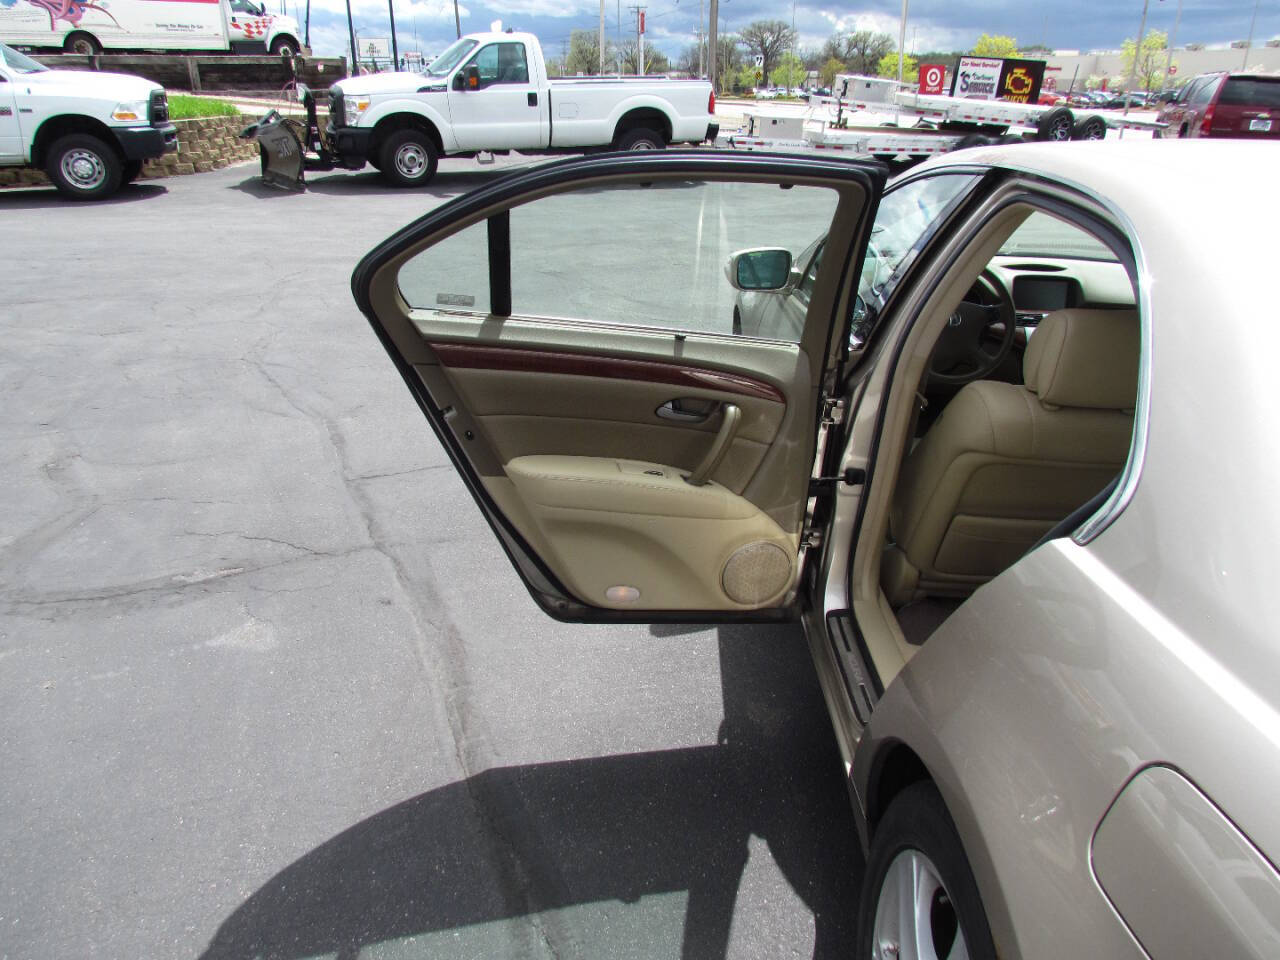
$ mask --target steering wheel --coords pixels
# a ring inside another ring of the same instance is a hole
[[[987,377],[1006,359],[1012,349],[1017,331],[1016,314],[1012,298],[1005,286],[988,268],[984,270],[974,285],[983,287],[997,302],[991,306],[963,300],[951,315],[935,347],[929,363],[929,378],[931,383],[956,387]],[[981,346],[989,330],[994,324],[1002,327],[999,344],[993,354]]]

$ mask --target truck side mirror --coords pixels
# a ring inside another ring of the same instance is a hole
[[[478,90],[480,86],[480,73],[477,65],[472,64],[465,67],[466,88],[470,90]]]

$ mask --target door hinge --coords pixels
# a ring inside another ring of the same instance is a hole
[[[824,397],[822,402],[821,425],[827,427],[842,423],[843,419],[844,403],[842,398]]]
[[[852,486],[865,485],[866,477],[866,469],[849,467],[837,476],[815,477],[809,480],[809,495],[814,496],[825,487],[841,483]]]
[[[821,529],[813,527],[806,527],[802,532],[799,544],[801,552],[811,549],[815,549],[821,546],[823,538],[823,533]]]

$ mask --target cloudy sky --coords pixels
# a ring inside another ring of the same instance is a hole
[[[1022,0],[911,0],[907,30],[907,51],[968,49],[981,32],[1008,34],[1025,44],[1040,42],[1059,49],[1113,49],[1138,32],[1143,0],[1083,0],[1031,3]],[[760,0],[720,0],[721,31],[733,32],[758,19],[794,20],[802,46],[817,46],[836,30],[875,29],[897,34],[901,7],[898,0],[875,0],[854,5]],[[597,29],[600,0],[457,0],[463,33],[487,30],[491,21],[537,34],[552,57],[560,53],[573,29]],[[1255,0],[1184,0],[1176,43],[1225,44],[1248,36]],[[455,39],[454,0],[394,0],[400,51],[416,49],[431,57]],[[700,0],[650,0],[646,8],[646,45],[655,45],[673,59],[695,41],[700,17]],[[311,43],[317,55],[344,55],[348,49],[345,0],[311,0]],[[358,37],[389,37],[387,0],[350,0]],[[644,0],[605,0],[606,29],[612,38],[619,31],[619,5],[622,35],[634,35],[635,18],[628,6]],[[1280,2],[1259,0],[1254,43],[1280,35]],[[1179,0],[1149,0],[1148,27],[1168,31],[1172,29]],[[303,23],[307,0],[263,0],[270,10],[285,10]]]

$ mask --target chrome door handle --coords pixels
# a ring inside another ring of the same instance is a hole
[[[682,399],[678,398],[666,402],[655,410],[655,414],[660,418],[683,423],[702,423],[709,419],[717,405],[716,401],[697,399]]]

